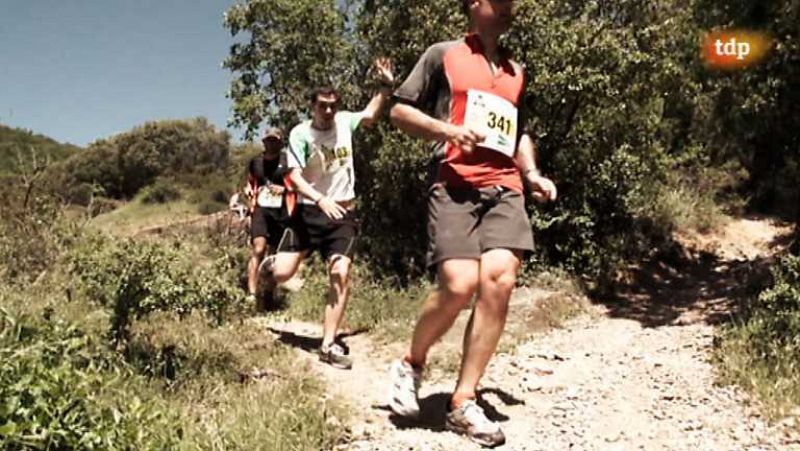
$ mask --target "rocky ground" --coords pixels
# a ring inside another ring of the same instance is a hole
[[[490,364],[481,386],[482,405],[489,416],[502,425],[508,439],[502,450],[747,450],[800,449],[800,435],[796,416],[771,424],[759,414],[757,405],[736,388],[717,385],[710,355],[717,325],[730,317],[746,288],[741,281],[758,259],[766,259],[777,247],[785,228],[765,220],[735,220],[715,237],[700,237],[687,244],[693,250],[672,266],[661,263],[645,268],[613,297],[594,302],[585,313],[567,322],[564,327],[527,337],[509,351],[499,353]],[[443,430],[444,406],[454,385],[453,371],[433,371],[427,375],[421,390],[422,419],[412,422],[393,417],[386,407],[388,367],[392,359],[402,354],[405,344],[376,345],[366,333],[346,339],[357,364],[352,371],[341,371],[316,363],[313,353],[298,350],[327,379],[332,394],[351,404],[355,421],[348,441],[339,448],[352,450],[470,450],[478,447],[461,437]],[[513,297],[510,327],[529,316],[524,313],[554,294],[543,290],[519,289]],[[317,325],[291,323],[269,325],[280,336],[313,337],[321,334]],[[435,350],[432,358],[458,354],[463,318]]]

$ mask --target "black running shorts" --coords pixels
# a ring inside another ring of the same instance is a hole
[[[317,205],[303,204],[298,204],[297,210],[290,220],[286,232],[286,237],[278,250],[282,252],[299,252],[319,250],[322,256],[326,260],[335,255],[344,255],[352,260],[354,254],[356,239],[359,233],[360,227],[354,211],[348,211],[344,218],[337,220],[330,219]]]
[[[257,206],[254,211],[251,218],[251,224],[250,229],[251,241],[258,237],[262,237],[266,238],[269,245],[274,249],[276,249],[284,232],[283,217],[283,210],[280,208],[266,208]]]

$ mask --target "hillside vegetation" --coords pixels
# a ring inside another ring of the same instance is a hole
[[[252,144],[238,146],[204,118],[184,120],[155,120],[79,149],[27,132],[0,127],[0,206],[0,428],[0,447],[7,449],[264,449],[329,449],[348,442],[348,414],[311,367],[256,325],[244,300],[243,277],[249,249],[246,233],[230,228],[129,238],[138,228],[224,209],[229,195],[241,184],[246,160],[260,151]],[[711,231],[725,220],[723,214],[769,213],[799,225],[800,196],[800,103],[796,61],[800,58],[800,4],[796,2],[677,0],[594,2],[517,1],[517,23],[505,43],[529,71],[523,105],[531,112],[526,128],[536,135],[540,167],[559,185],[559,201],[549,206],[528,205],[538,250],[525,264],[519,284],[531,283],[542,272],[561,274],[599,300],[608,301],[633,270],[682,261],[674,231]],[[335,0],[246,0],[230,8],[224,23],[237,40],[224,64],[232,73],[233,122],[252,137],[264,122],[289,128],[307,114],[305,93],[312,86],[336,83],[347,109],[361,109],[373,91],[366,72],[374,55],[390,55],[403,78],[430,43],[460,36],[466,25],[455,0],[354,0],[343,11]],[[430,148],[398,131],[384,119],[374,129],[360,133],[355,148],[358,205],[364,222],[353,282],[352,326],[387,341],[406,335],[429,284],[424,279],[426,184]],[[745,304],[716,340],[725,379],[746,386],[785,414],[799,400],[800,268],[797,255],[799,226],[792,236],[781,237],[789,252],[748,272],[764,277],[740,280],[751,289]],[[722,26],[753,27],[770,32],[776,40],[766,63],[738,73],[710,72],[697,57],[697,38],[709,29]],[[305,287],[271,318],[319,319],[326,280],[321,263],[312,260]],[[297,33],[314,23],[315,33]]]
[[[9,175],[18,174],[21,169],[20,164],[28,164],[33,157],[30,150],[35,148],[35,157],[40,165],[60,161],[80,152],[82,148],[69,144],[63,144],[43,135],[27,130],[0,125],[0,177]]]

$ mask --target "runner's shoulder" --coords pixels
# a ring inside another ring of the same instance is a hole
[[[423,55],[424,57],[438,61],[441,61],[447,51],[456,46],[465,43],[465,38],[460,38],[451,40],[438,42],[431,45],[426,49]]]
[[[309,119],[299,123],[292,128],[289,134],[290,140],[298,138],[302,138],[308,136],[310,130],[311,122],[313,122]]]

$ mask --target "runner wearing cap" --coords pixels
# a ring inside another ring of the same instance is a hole
[[[283,233],[283,212],[282,207],[284,187],[282,166],[281,161],[285,155],[281,153],[283,146],[283,131],[279,128],[273,127],[266,130],[262,139],[263,153],[249,161],[248,168],[247,183],[244,191],[250,198],[251,223],[250,228],[252,251],[247,270],[248,278],[248,301],[255,303],[257,310],[264,310],[269,307],[270,299],[257,300],[258,269],[265,256],[276,250]],[[266,289],[265,294],[267,298],[271,298],[271,289]]]
[[[381,82],[381,88],[372,98],[364,110],[359,112],[339,111],[340,96],[334,88],[318,88],[312,92],[310,98],[312,118],[297,125],[290,133],[287,157],[288,179],[300,196],[287,230],[287,237],[276,255],[273,267],[273,277],[278,282],[286,281],[294,274],[303,258],[314,250],[319,250],[327,265],[330,284],[327,296],[323,326],[323,337],[319,353],[320,360],[339,368],[349,369],[353,363],[344,349],[335,339],[344,314],[349,289],[348,280],[355,242],[359,227],[354,213],[355,181],[353,158],[352,133],[360,127],[369,126],[377,121],[386,98],[390,95],[394,79],[391,61],[382,58],[375,61],[373,67]]]
[[[511,59],[509,52],[498,44],[498,38],[509,29],[513,16],[513,0],[462,0],[463,9],[470,19],[470,33],[460,40],[437,43],[427,49],[402,85],[395,92],[396,103],[391,110],[391,121],[408,134],[436,142],[438,167],[429,194],[429,241],[428,264],[438,275],[438,290],[428,298],[423,308],[406,355],[391,366],[390,408],[398,415],[415,418],[419,413],[417,392],[429,349],[449,329],[460,312],[477,296],[465,334],[460,372],[454,392],[447,407],[446,428],[465,435],[483,446],[498,446],[506,441],[500,426],[489,420],[476,401],[478,384],[496,347],[505,324],[509,301],[523,254],[534,249],[531,228],[524,206],[523,179],[537,200],[550,201],[556,198],[556,188],[550,180],[540,175],[535,165],[533,140],[521,130],[525,126],[524,115],[519,112],[525,81],[522,67]]]

